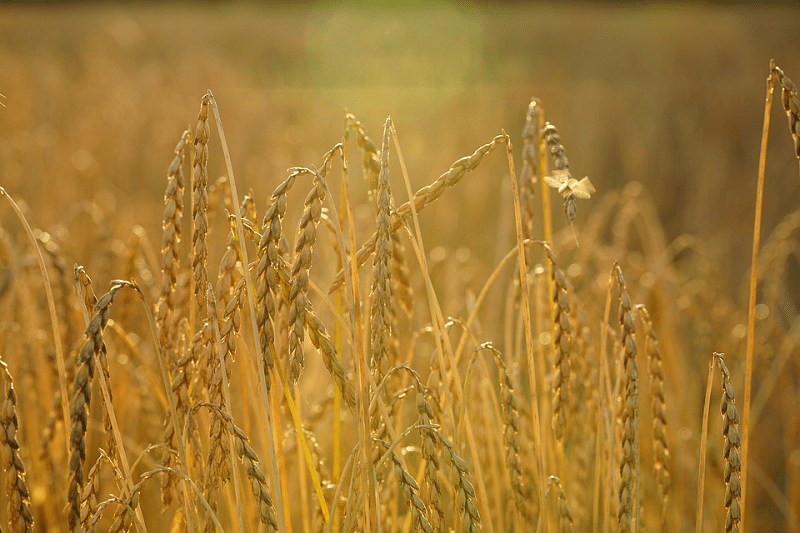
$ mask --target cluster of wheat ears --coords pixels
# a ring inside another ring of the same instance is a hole
[[[196,129],[182,133],[168,166],[159,260],[142,232],[136,232],[103,267],[117,272],[89,272],[61,250],[68,239],[96,240],[99,249],[112,240],[99,226],[94,236],[32,230],[23,209],[2,189],[28,240],[1,232],[0,457],[5,475],[2,531],[408,531],[437,532],[576,531],[743,531],[750,429],[761,414],[781,403],[768,398],[780,387],[799,333],[783,331],[778,321],[761,320],[756,337],[757,288],[762,286],[766,305],[779,300],[782,274],[800,216],[790,214],[758,255],[766,141],[773,84],[778,85],[800,159],[800,105],[795,85],[771,63],[760,170],[745,346],[715,347],[730,354],[685,353],[713,342],[714,316],[694,316],[692,308],[716,309],[706,288],[691,291],[692,282],[712,283],[700,249],[688,238],[666,244],[638,186],[603,196],[586,223],[576,222],[576,201],[593,193],[590,181],[572,179],[564,145],[539,100],[532,99],[521,139],[521,166],[515,168],[511,138],[504,133],[459,160],[429,185],[412,192],[393,122],[387,118],[379,150],[353,115],[346,115],[343,141],[327,152],[318,167],[294,167],[267,200],[239,194],[216,101],[210,92],[203,97]],[[507,153],[516,243],[473,292],[465,281],[470,259],[453,253],[431,264],[418,215],[495,151]],[[800,501],[798,470],[776,482],[753,466],[761,497],[773,500],[786,530],[800,531],[795,501]],[[349,193],[349,152],[357,148],[375,207],[373,235],[362,243]],[[208,170],[213,115],[228,175],[210,182]],[[722,435],[708,433],[713,374],[721,385]],[[549,185],[558,187],[567,217],[551,214]],[[90,275],[115,278],[107,292],[92,283]],[[764,368],[755,400],[751,400],[754,367]],[[577,225],[574,232],[553,231],[551,219]],[[678,268],[677,257],[695,253],[694,268]],[[209,264],[209,250],[222,250],[216,275]],[[789,442],[800,434],[796,423],[779,434]],[[700,383],[694,403],[681,388]],[[744,383],[738,409],[732,380]],[[706,482],[707,457],[716,476]],[[392,158],[400,176],[389,180]],[[784,397],[798,399],[798,383]],[[767,353],[754,353],[757,338]]]

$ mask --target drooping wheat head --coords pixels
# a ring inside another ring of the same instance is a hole
[[[226,421],[224,416],[229,408],[223,388],[226,380],[230,379],[231,367],[236,350],[237,335],[241,324],[241,308],[246,302],[245,279],[243,276],[237,284],[222,314],[222,319],[219,329],[221,344],[219,348],[220,357],[213,356],[208,368],[208,383],[209,401],[220,408],[212,410],[210,420],[210,442],[206,472],[206,497],[212,507],[216,510],[218,490],[220,486],[230,480],[232,467],[227,449],[224,432]],[[206,531],[210,530],[212,522],[206,521]],[[215,316],[209,319],[216,320]]]

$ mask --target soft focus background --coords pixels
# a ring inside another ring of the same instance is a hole
[[[654,199],[668,238],[687,232],[701,236],[714,250],[722,280],[738,290],[748,264],[754,197],[766,78],[770,57],[789,74],[800,72],[800,13],[796,7],[692,6],[651,4],[623,6],[579,5],[468,4],[442,3],[408,8],[323,4],[276,7],[241,4],[9,6],[0,6],[0,86],[7,108],[0,111],[0,181],[10,193],[29,202],[35,225],[47,228],[78,202],[90,199],[115,212],[114,224],[125,229],[136,223],[157,232],[166,165],[183,128],[194,122],[201,96],[210,88],[219,102],[241,188],[252,188],[261,199],[284,177],[287,166],[319,164],[320,156],[342,137],[345,109],[355,114],[376,140],[387,115],[393,118],[415,188],[431,181],[455,161],[504,130],[518,140],[530,96],[542,98],[548,120],[558,126],[575,174],[589,175],[601,194],[639,180]],[[466,180],[432,211],[465,212],[465,217],[437,217],[433,245],[467,234],[474,249],[494,252],[496,226],[466,215],[509,196],[502,156],[486,162],[495,170]],[[797,204],[798,171],[779,98],[773,110],[773,136],[768,160],[764,226],[765,235]],[[223,174],[221,157],[212,157],[212,176]],[[509,204],[491,210],[497,217]]]
[[[61,224],[72,232],[61,243],[65,260],[85,265],[99,294],[124,271],[99,264],[113,252],[121,265],[128,249],[140,247],[157,276],[166,171],[183,130],[195,126],[202,96],[211,89],[220,107],[240,194],[252,188],[260,213],[290,166],[320,166],[323,154],[343,138],[345,111],[355,114],[378,145],[386,116],[392,116],[414,190],[431,182],[456,161],[506,130],[514,141],[517,170],[525,114],[532,95],[541,98],[547,119],[558,127],[575,177],[590,176],[598,194],[578,204],[579,253],[570,234],[561,233],[559,255],[577,287],[592,295],[582,300],[593,327],[601,324],[608,268],[619,259],[636,301],[646,301],[663,336],[674,463],[670,522],[678,532],[692,527],[705,374],[711,349],[730,351],[729,362],[740,395],[756,178],[769,59],[800,83],[800,10],[799,6],[526,4],[435,3],[397,8],[331,3],[267,6],[252,4],[0,5],[0,159],[0,185],[21,203],[32,226],[58,235]],[[772,299],[760,309],[759,345],[754,391],[762,391],[758,439],[754,439],[750,531],[800,528],[791,510],[800,500],[800,420],[792,407],[799,396],[796,351],[800,278],[796,239],[786,238],[793,249],[781,255]],[[501,256],[514,246],[513,217],[507,161],[501,147],[421,214],[425,244],[446,312],[460,317]],[[766,175],[762,239],[800,205],[798,165],[778,90],[775,94]],[[715,398],[708,484],[706,503],[719,531],[724,521],[720,424]],[[639,233],[631,230],[613,245],[601,209],[632,205],[657,216]],[[480,318],[493,341],[503,342],[504,287],[500,282]],[[374,231],[374,206],[367,202],[367,182],[351,180],[360,241]],[[28,246],[10,209],[0,207],[0,232],[20,251]],[[695,235],[697,255],[685,251],[673,264],[666,245],[685,234]],[[217,132],[211,123],[210,181],[225,173]],[[334,268],[315,254],[314,277],[321,287],[329,282]],[[392,185],[397,204],[406,198],[392,149]],[[553,224],[558,231],[565,225],[561,204],[553,192]],[[360,177],[360,154],[350,141],[351,176]],[[26,257],[17,269],[32,278],[35,264]],[[215,270],[224,247],[212,247],[209,262]],[[293,191],[289,210],[300,211],[302,192]],[[134,429],[159,433],[163,421],[155,416],[153,425]],[[49,349],[41,319],[35,325],[41,344]],[[217,217],[215,238],[222,244],[226,228]],[[667,238],[648,247],[645,235],[661,235]],[[160,434],[140,439],[140,443],[157,442]],[[50,405],[42,394],[40,414]],[[38,487],[39,507],[47,497]]]

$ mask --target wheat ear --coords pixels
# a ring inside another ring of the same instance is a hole
[[[219,336],[222,344],[220,348],[221,358],[212,356],[212,361],[209,365],[209,399],[212,404],[221,407],[211,412],[210,437],[211,445],[208,458],[206,487],[207,491],[206,497],[212,507],[216,509],[217,495],[217,489],[220,485],[229,481],[231,476],[230,456],[226,451],[223,432],[225,421],[224,413],[228,409],[224,387],[226,385],[225,378],[230,376],[230,365],[236,350],[236,339],[241,323],[240,310],[245,300],[245,279],[243,276],[238,283],[231,298],[223,312],[222,322],[219,328]],[[210,521],[205,524],[207,532],[212,525]]]
[[[507,135],[497,135],[488,143],[480,147],[470,156],[463,157],[454,162],[448,171],[439,176],[434,182],[418,190],[410,201],[406,202],[396,209],[392,218],[391,232],[395,232],[404,225],[412,215],[412,201],[414,211],[418,212],[441,196],[446,189],[455,186],[464,177],[466,173],[475,169],[487,154],[494,150],[500,144],[504,144],[509,141]],[[374,251],[377,243],[377,232],[358,250],[356,257],[358,266],[363,265]],[[328,292],[332,294],[344,281],[344,270],[341,270],[336,276]]]
[[[637,309],[642,320],[643,329],[646,336],[644,348],[648,361],[648,367],[650,383],[651,411],[653,422],[653,443],[654,465],[655,474],[662,500],[662,519],[665,512],[671,483],[670,462],[670,452],[667,440],[666,401],[661,351],[652,321],[649,313],[643,305],[638,305]]]
[[[558,513],[559,533],[573,533],[573,520],[566,496],[564,492],[561,480],[555,476],[549,476],[549,488],[555,488],[558,505]]]
[[[631,524],[634,520],[634,514],[638,519],[639,497],[639,473],[638,390],[638,372],[636,359],[637,351],[635,340],[635,327],[630,300],[620,266],[615,265],[616,280],[620,287],[619,302],[619,314],[622,368],[622,434],[621,442],[622,456],[619,467],[620,480],[618,496],[618,521],[620,533],[631,532]]]
[[[373,262],[373,278],[371,296],[371,314],[370,318],[371,340],[371,366],[374,372],[379,376],[383,374],[382,369],[389,358],[390,350],[390,338],[393,324],[391,303],[392,297],[391,272],[390,265],[392,250],[392,240],[390,234],[390,214],[391,194],[389,184],[389,141],[391,120],[387,119],[385,124],[382,144],[380,170],[377,186],[377,214],[376,218],[377,232],[376,250]]]
[[[739,533],[742,517],[741,500],[741,493],[742,489],[740,477],[741,473],[741,436],[739,428],[739,414],[735,402],[735,393],[730,380],[730,372],[724,361],[724,354],[714,353],[720,365],[722,377],[722,386],[723,394],[721,400],[721,413],[723,418],[724,454],[725,463],[724,472],[724,479],[726,486],[724,502],[727,514],[725,524],[725,533]]]
[[[448,456],[452,467],[452,475],[453,487],[456,494],[455,498],[457,510],[461,520],[461,526],[458,533],[477,533],[480,529],[480,525],[481,519],[477,509],[476,502],[477,497],[473,486],[470,480],[469,468],[462,458],[457,454],[454,445],[445,437],[440,433],[438,433],[439,440],[443,444],[445,452]]]
[[[374,191],[378,186],[379,176],[381,169],[381,159],[378,154],[375,144],[367,135],[362,123],[356,119],[354,115],[347,113],[345,119],[345,131],[344,136],[346,142],[351,131],[356,131],[356,141],[358,146],[362,152],[362,163],[364,174],[368,181],[370,191]]]
[[[567,416],[570,399],[569,389],[570,385],[571,345],[570,305],[566,277],[559,267],[557,260],[549,245],[544,245],[545,250],[552,265],[550,269],[552,286],[554,334],[554,360],[553,391],[553,429],[557,441],[563,445],[564,440],[567,430]]]
[[[177,322],[174,317],[175,309],[175,293],[180,265],[180,253],[181,227],[183,211],[183,203],[184,183],[183,168],[185,148],[191,137],[190,133],[187,129],[182,135],[174,151],[174,156],[168,168],[167,175],[167,185],[164,195],[164,201],[165,207],[162,219],[161,269],[162,273],[161,288],[156,317],[161,345],[170,367],[175,363],[174,347],[177,333]]]
[[[325,198],[325,191],[319,174],[315,173],[314,183],[304,202],[305,208],[301,218],[297,241],[295,247],[295,259],[292,269],[292,277],[288,296],[289,310],[289,340],[290,365],[289,376],[291,381],[295,382],[299,379],[301,371],[304,365],[304,352],[303,348],[305,304],[308,291],[309,271],[311,267],[313,246],[316,241],[316,228],[320,220],[322,209],[322,203]]]
[[[518,437],[520,426],[520,417],[517,400],[509,373],[502,355],[491,343],[483,343],[477,349],[489,349],[492,353],[499,373],[501,409],[503,428],[503,440],[505,447],[505,462],[510,474],[514,500],[517,510],[524,519],[531,520],[532,515],[525,489],[525,485],[522,471],[520,447]]]
[[[800,99],[798,99],[798,90],[793,81],[784,74],[783,70],[774,65],[773,70],[782,89],[782,104],[787,115],[790,130],[794,143],[796,156],[800,161]]]
[[[16,436],[19,425],[16,404],[16,395],[13,379],[5,362],[0,358],[0,374],[4,382],[3,402],[0,411],[0,450],[2,450],[2,466],[6,473],[6,481],[5,492],[8,502],[8,511],[9,525],[11,533],[33,531],[34,520],[30,508],[30,493],[25,480],[25,468],[19,452],[19,445]]]
[[[543,131],[544,140],[548,147],[553,159],[554,168],[569,172],[570,167],[565,148],[561,142],[561,138],[556,128],[553,124],[547,123]],[[564,206],[568,221],[572,226],[576,217],[576,203],[574,194],[567,194],[564,198]]]
[[[195,305],[191,307],[193,318],[197,312],[202,317],[206,316],[206,294],[208,274],[207,269],[208,250],[207,245],[208,223],[208,164],[210,129],[208,122],[209,105],[210,99],[208,94],[202,98],[194,140],[194,151],[192,165],[192,214],[193,224],[192,247],[192,268],[193,272]],[[194,327],[194,320],[190,320],[191,326]]]
[[[130,283],[118,280],[113,282],[110,291],[101,297],[94,306],[95,314],[90,321],[85,333],[86,340],[78,356],[78,364],[73,386],[73,394],[70,411],[72,427],[69,444],[70,448],[70,475],[68,495],[69,505],[69,531],[76,531],[79,525],[80,515],[80,498],[84,483],[83,466],[86,456],[85,436],[88,422],[88,409],[91,397],[91,381],[93,377],[97,358],[104,344],[103,331],[109,320],[109,308],[119,290],[125,287],[132,287]]]
[[[538,131],[538,106],[536,101],[532,100],[529,105],[524,126],[522,132],[523,143],[522,152],[522,161],[519,175],[520,191],[520,202],[522,209],[522,218],[523,234],[526,239],[530,239],[533,235],[535,186],[536,178],[535,172],[538,155],[539,136]]]

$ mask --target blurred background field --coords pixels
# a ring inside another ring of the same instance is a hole
[[[621,262],[635,297],[651,306],[664,346],[674,463],[670,524],[682,532],[693,522],[704,376],[712,349],[726,351],[739,395],[742,382],[748,272],[765,87],[770,57],[794,80],[800,81],[800,8],[794,6],[527,4],[436,3],[399,8],[331,3],[266,6],[252,4],[0,5],[0,133],[0,185],[21,203],[32,226],[58,235],[61,223],[72,232],[61,244],[66,260],[86,266],[100,295],[111,279],[123,277],[125,251],[140,245],[157,276],[166,171],[182,131],[195,125],[201,98],[211,88],[220,107],[240,193],[252,188],[261,213],[289,167],[320,165],[323,154],[343,138],[345,111],[358,117],[378,145],[386,116],[393,118],[414,190],[425,185],[504,130],[511,135],[518,170],[525,111],[532,96],[541,98],[547,119],[558,127],[575,177],[590,176],[598,194],[578,204],[579,253],[570,234],[562,231],[558,250],[572,279],[590,295],[583,300],[593,326],[601,324],[607,274],[614,259]],[[760,433],[776,437],[756,440],[750,454],[757,458],[752,529],[800,531],[800,521],[789,510],[800,501],[800,421],[791,411],[798,387],[796,356],[800,263],[794,245],[777,275],[780,294],[761,310],[756,381],[774,379],[760,400]],[[500,148],[420,215],[425,242],[446,310],[456,316],[469,306],[463,286],[477,292],[500,257],[514,246],[513,217],[507,161]],[[798,165],[777,90],[767,163],[762,243],[800,203]],[[715,526],[723,521],[719,415],[712,401],[714,432],[707,501]],[[602,210],[632,204],[655,214],[613,245],[612,222],[602,225]],[[364,180],[351,180],[360,241],[371,234],[375,215]],[[501,288],[480,317],[492,341],[502,340]],[[10,209],[0,209],[0,229],[19,251],[28,246]],[[668,257],[666,245],[685,234],[696,236],[700,252]],[[212,182],[225,172],[216,131],[212,125],[209,174]],[[158,441],[161,421],[155,414],[152,427],[138,427],[138,445]],[[327,287],[334,268],[315,257],[315,276]],[[397,204],[406,199],[392,152],[392,185]],[[560,203],[553,192],[553,226],[560,231],[566,225]],[[360,154],[350,141],[351,176],[360,177]],[[208,265],[215,270],[224,249],[212,246]],[[214,238],[221,245],[226,227],[217,219]],[[32,261],[14,266],[33,279]],[[101,263],[113,251],[116,269]],[[289,208],[300,211],[300,193]],[[314,379],[329,380],[322,370]]]
[[[305,4],[289,7],[234,4],[0,6],[0,61],[7,108],[0,114],[0,169],[5,189],[29,203],[37,226],[49,227],[75,202],[91,199],[115,213],[114,223],[125,229],[136,223],[157,232],[166,167],[173,147],[206,90],[212,89],[221,107],[236,170],[243,185],[262,197],[284,178],[288,166],[313,164],[342,137],[345,109],[356,115],[375,139],[389,114],[396,124],[414,188],[429,182],[460,158],[504,130],[518,140],[530,96],[542,98],[548,119],[560,129],[575,174],[589,175],[601,194],[637,180],[653,198],[669,239],[686,232],[703,237],[714,250],[723,282],[737,289],[747,269],[752,213],[766,74],[771,57],[790,74],[800,70],[800,13],[796,7],[688,6],[653,4],[621,6],[438,3],[399,9],[357,5]],[[432,244],[451,241],[456,234],[469,235],[469,245],[488,252],[498,238],[495,225],[469,215],[484,206],[510,205],[503,158],[494,157],[491,170],[472,177],[435,207],[446,212],[460,209],[464,216],[438,222]],[[774,109],[773,134],[768,161],[764,229],[766,235],[796,204],[798,175],[780,104]],[[212,156],[212,175],[222,175],[222,158]]]

